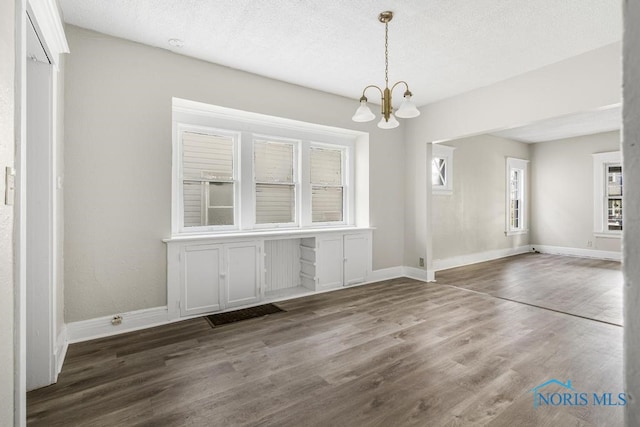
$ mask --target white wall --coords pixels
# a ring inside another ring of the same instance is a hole
[[[0,71],[0,166],[2,170],[3,176],[0,180],[0,193],[2,197],[0,203],[0,340],[2,344],[0,348],[0,425],[11,426],[14,422],[14,299],[13,252],[13,206],[4,205],[5,182],[4,177],[4,166],[14,166],[14,111],[15,91],[14,87],[15,77],[15,34],[16,28],[15,1],[2,1],[0,5]]]
[[[370,132],[370,223],[374,226],[373,267],[377,269],[402,265],[404,200],[403,181],[403,127],[390,131],[377,130],[375,123],[355,124],[350,119],[357,106],[357,101],[261,77],[189,58],[159,49],[68,26],[66,30],[71,52],[66,61],[65,107],[65,321],[70,322],[166,304],[166,272],[165,249],[161,239],[170,236],[171,154],[171,96],[233,108],[315,123]]]
[[[640,254],[640,26],[640,2],[633,0],[625,0],[624,5],[624,94],[623,117],[624,122],[623,133],[623,166],[625,183],[624,230],[623,244],[624,252],[625,291],[624,298],[625,313],[624,324],[625,371],[626,385],[625,389],[630,397],[629,403],[626,407],[626,426],[640,426],[640,309]]]
[[[505,234],[506,157],[512,157],[526,160],[530,159],[529,145],[497,136],[482,135],[447,142],[445,145],[456,147],[453,153],[453,195],[432,195],[432,230],[433,260],[438,261],[465,255],[495,250],[514,248],[529,244],[529,234],[509,236]]]
[[[532,152],[531,172],[532,176],[532,202],[531,206],[532,230],[531,242],[535,245],[544,245],[604,251],[621,251],[620,239],[594,237],[594,205],[593,162],[592,153],[620,151],[620,132],[609,132],[598,134],[553,141],[531,144]],[[587,245],[592,241],[592,246]]]
[[[405,200],[405,265],[416,267],[418,258],[425,255],[427,245],[426,226],[427,209],[426,192],[427,177],[426,144],[430,142],[448,140],[482,134],[510,127],[532,123],[544,119],[594,109],[619,103],[621,99],[621,78],[620,43],[615,43],[507,80],[423,107],[421,116],[408,122],[405,131]]]

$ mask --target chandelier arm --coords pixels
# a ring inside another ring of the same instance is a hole
[[[405,95],[408,91],[410,93],[409,87],[407,83],[406,82],[401,80],[401,81],[396,82],[392,87],[391,90],[392,92],[398,84],[404,84],[406,89],[405,91]]]
[[[381,95],[381,97],[385,97],[384,96],[382,89],[376,85],[368,85],[363,89],[362,96],[366,98],[365,95],[366,90],[370,88],[377,88]]]

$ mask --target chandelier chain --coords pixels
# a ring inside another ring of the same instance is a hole
[[[388,22],[385,22],[385,87],[388,88]]]

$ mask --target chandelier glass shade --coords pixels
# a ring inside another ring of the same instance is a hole
[[[388,77],[388,24],[393,17],[393,12],[389,11],[381,12],[378,18],[380,22],[385,23],[385,88],[383,89],[375,85],[370,85],[364,88],[360,101],[360,105],[351,119],[356,122],[368,122],[375,119],[375,115],[371,110],[367,104],[368,100],[365,94],[368,89],[373,88],[377,89],[380,93],[381,97],[381,119],[377,126],[383,129],[390,129],[400,126],[396,118],[411,118],[419,116],[420,112],[411,99],[412,95],[408,85],[405,81],[398,81],[389,88]],[[392,102],[392,91],[399,85],[404,85],[404,99],[394,116]]]

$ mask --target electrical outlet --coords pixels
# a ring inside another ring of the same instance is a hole
[[[424,258],[420,257],[419,260],[419,265],[420,267],[424,267]]]
[[[588,241],[587,243],[587,247],[591,248],[593,246],[593,242],[592,241]]]
[[[111,321],[112,325],[115,326],[122,324],[122,316],[118,315],[117,315],[113,317]]]

